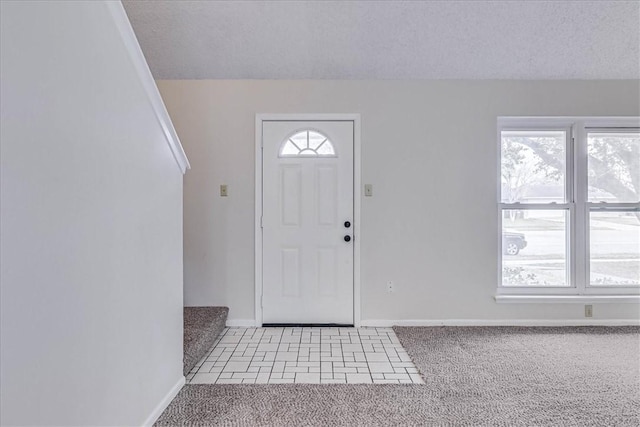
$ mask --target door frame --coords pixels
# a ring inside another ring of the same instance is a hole
[[[262,130],[264,122],[271,121],[348,121],[353,122],[353,144],[354,149],[353,166],[353,199],[354,217],[353,246],[354,250],[353,277],[353,305],[354,326],[359,328],[361,321],[361,299],[360,245],[361,185],[361,115],[356,113],[334,114],[266,114],[258,113],[255,119],[255,249],[255,299],[254,303],[255,309],[255,326],[260,327],[263,323],[262,297],[263,291],[263,246],[262,223],[263,201],[263,159],[262,146],[263,134]]]

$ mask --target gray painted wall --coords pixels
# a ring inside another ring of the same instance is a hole
[[[274,81],[160,80],[158,85],[193,168],[185,178],[185,305],[229,305],[231,321],[250,322],[254,317],[254,205],[255,113],[362,113],[362,182],[374,185],[374,197],[362,199],[361,239],[362,251],[362,320],[529,319],[585,319],[582,304],[497,304],[493,298],[497,285],[498,237],[496,120],[498,116],[640,116],[639,81]],[[639,319],[639,304],[596,304],[593,319]],[[229,197],[219,198],[219,184],[229,184]],[[394,280],[397,292],[388,295],[385,282]]]
[[[18,425],[141,425],[182,377],[182,176],[105,2],[2,2],[1,47],[1,262],[0,425]]]

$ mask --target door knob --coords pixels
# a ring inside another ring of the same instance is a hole
[[[344,227],[346,228],[350,228],[351,224],[349,221],[345,221],[344,223]]]
[[[350,242],[351,238],[351,236],[347,235],[344,236],[344,241],[346,242]]]

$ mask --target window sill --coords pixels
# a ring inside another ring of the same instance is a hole
[[[494,296],[496,303],[640,303],[640,295],[505,295],[503,294]]]

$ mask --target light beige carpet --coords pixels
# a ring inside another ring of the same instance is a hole
[[[422,385],[186,385],[162,416],[156,425],[334,426],[436,425],[503,426],[640,426],[640,327],[608,328],[604,327],[566,328],[495,328],[413,327],[393,328],[427,382]]]

